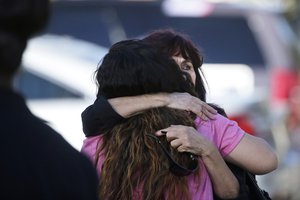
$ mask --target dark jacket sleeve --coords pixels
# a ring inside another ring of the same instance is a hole
[[[117,113],[109,103],[105,97],[99,96],[93,104],[89,106],[83,111],[81,115],[83,128],[83,131],[86,137],[100,135],[103,130],[111,128],[115,125],[120,123],[126,119]]]

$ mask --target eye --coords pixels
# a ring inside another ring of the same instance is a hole
[[[189,64],[185,63],[181,65],[181,70],[185,71],[189,71],[193,69],[193,68],[192,64]]]

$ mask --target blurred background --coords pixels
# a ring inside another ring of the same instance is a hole
[[[204,61],[203,70],[208,83],[208,102],[214,102],[225,108],[230,118],[237,121],[246,132],[266,139],[277,151],[280,162],[279,169],[267,175],[257,177],[260,186],[268,191],[274,199],[300,199],[300,87],[299,83],[300,61],[300,0],[229,0],[225,1],[179,0],[146,0],[142,1],[98,0],[57,0],[52,2],[52,15],[47,29],[41,35],[31,39],[23,58],[23,67],[15,81],[15,87],[26,96],[29,105],[33,112],[45,120],[65,138],[71,145],[80,150],[84,136],[82,129],[80,114],[88,105],[92,104],[96,96],[96,86],[93,79],[93,75],[101,59],[113,43],[129,38],[140,38],[152,30],[162,28],[172,28],[178,31],[188,34],[199,47],[204,55]]]

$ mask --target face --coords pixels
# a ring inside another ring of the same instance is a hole
[[[194,85],[195,85],[196,81],[196,74],[194,70],[194,68],[191,61],[189,60],[185,60],[183,57],[179,56],[173,56],[172,58],[174,59],[179,66],[181,70],[189,74],[191,78]]]

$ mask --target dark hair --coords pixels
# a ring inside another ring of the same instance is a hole
[[[107,98],[111,98],[125,96],[134,96],[144,94],[163,92],[188,92],[196,97],[193,84],[186,79],[188,79],[186,74],[182,72],[174,60],[168,56],[162,53],[152,46],[147,44],[143,41],[139,40],[124,40],[113,45],[103,59],[102,62],[97,71],[96,78],[98,86],[98,96],[103,95]]]
[[[199,70],[203,76],[203,73],[201,67],[203,63],[203,57],[198,49],[191,40],[188,35],[174,31],[173,29],[160,29],[149,33],[143,40],[159,49],[159,51],[166,53],[169,57],[181,55],[185,59],[191,60],[196,74],[196,79],[195,88],[197,92],[199,97],[202,101],[206,101],[206,91],[203,79],[200,74]]]
[[[20,65],[23,52],[26,46],[27,39],[43,29],[46,25],[49,14],[49,0],[0,0],[0,73],[6,75],[11,75],[17,70]]]
[[[102,139],[97,148],[96,157],[96,165],[101,154],[105,156],[100,177],[101,181],[99,187],[99,198],[108,200],[119,199],[132,199],[136,195],[140,195],[140,199],[181,199],[186,200],[190,199],[187,177],[183,176],[177,176],[169,171],[169,162],[163,151],[154,140],[146,136],[149,134],[154,134],[155,131],[173,125],[179,124],[194,127],[194,119],[189,113],[185,111],[163,107],[161,108],[153,108],[129,118],[124,122],[115,126],[111,129],[104,130]],[[168,56],[163,54],[153,47],[140,40],[126,40],[113,45],[99,67],[96,76],[99,88],[98,95],[103,95],[109,98],[124,96],[131,96],[143,94],[162,92],[188,92],[193,95],[196,95],[193,85],[186,77],[174,60]],[[178,151],[172,148],[164,136],[159,139],[170,153],[174,160],[183,166],[189,165],[190,159],[189,154],[176,152]],[[199,182],[200,170],[195,171],[195,177]],[[135,194],[138,189],[141,193]]]

